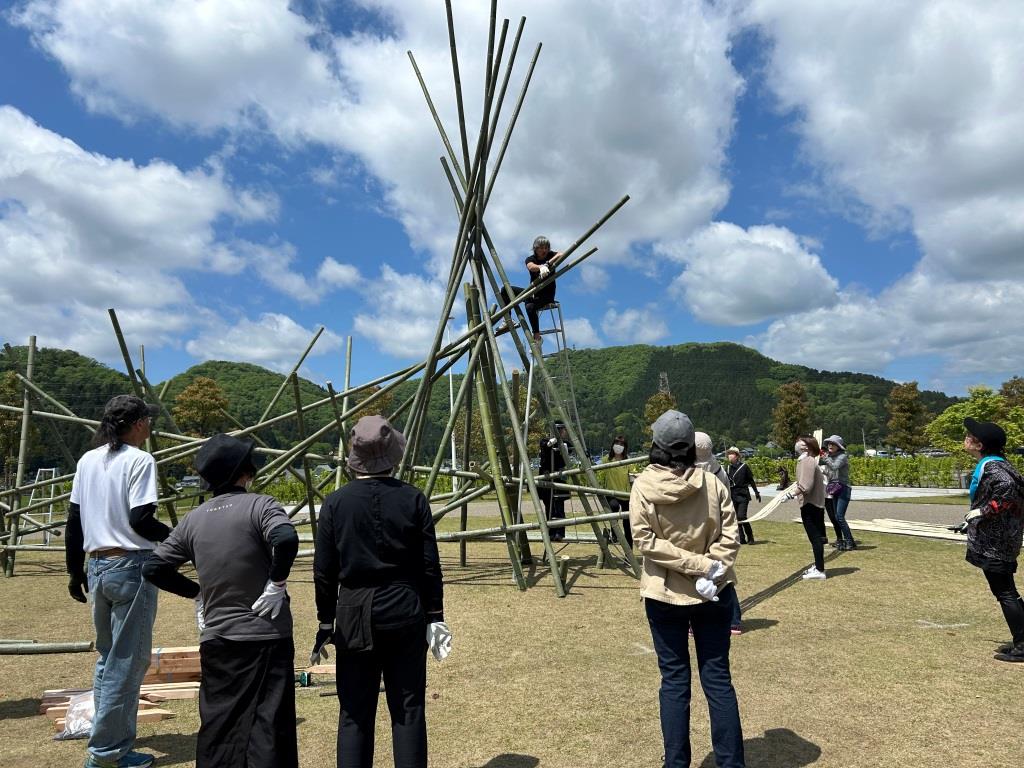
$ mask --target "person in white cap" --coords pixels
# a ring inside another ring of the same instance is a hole
[[[340,707],[337,749],[337,768],[371,768],[373,764],[376,713],[382,677],[391,718],[394,765],[409,768],[427,768],[427,735],[425,715],[426,653],[428,646],[439,661],[451,650],[451,632],[444,621],[442,577],[434,524],[428,501],[416,487],[391,476],[403,455],[407,439],[382,416],[365,416],[351,430],[347,463],[353,479],[326,498],[319,516],[314,565],[314,582],[319,626],[309,663],[316,664],[326,653],[325,644],[332,643],[337,650],[336,683]]]
[[[670,409],[654,421],[650,463],[638,476],[631,490],[630,519],[635,543],[644,560],[640,587],[661,673],[660,714],[665,753],[664,768],[688,768],[691,763],[689,724],[690,702],[690,663],[687,630],[692,630],[701,682],[708,704],[715,761],[719,768],[744,768],[745,760],[739,710],[729,668],[730,630],[736,596],[734,563],[739,550],[738,531],[728,486],[710,473],[696,467],[695,433],[687,415]]]

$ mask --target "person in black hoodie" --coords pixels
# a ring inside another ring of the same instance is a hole
[[[427,768],[427,737],[425,716],[426,652],[429,646],[438,660],[446,656],[452,639],[443,615],[443,584],[433,519],[428,501],[417,488],[390,475],[405,451],[406,438],[381,416],[367,416],[360,419],[350,433],[348,467],[354,479],[326,498],[319,516],[314,563],[314,580],[319,627],[310,661],[313,665],[326,655],[325,645],[332,642],[337,650],[337,689],[340,708],[337,749],[338,768],[372,768],[376,711],[382,677],[391,718],[394,764],[406,768]]]
[[[966,560],[983,571],[993,595],[999,603],[1012,637],[1011,642],[1000,647],[994,658],[1009,662],[1024,662],[1024,603],[1014,583],[1024,528],[1024,478],[1005,458],[1006,433],[998,424],[966,418],[963,423],[966,430],[964,449],[978,461],[972,476],[970,490],[971,510],[967,513],[962,529],[968,536]]]

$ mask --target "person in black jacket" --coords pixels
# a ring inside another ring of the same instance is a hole
[[[555,429],[557,437],[543,438],[539,441],[539,474],[545,474],[559,472],[567,466],[560,448],[560,443],[565,443],[567,439],[567,431],[563,422],[555,422]],[[545,512],[545,520],[564,520],[566,494],[550,487],[538,489]],[[553,543],[564,541],[565,535],[565,528],[560,526],[550,530],[550,539]]]
[[[325,499],[318,522],[314,570],[317,615],[320,624],[310,661],[313,665],[326,655],[324,645],[332,642],[337,650],[337,689],[340,707],[337,749],[338,768],[372,768],[375,725],[379,688],[382,677],[391,718],[394,764],[408,768],[427,768],[427,739],[425,715],[426,655],[428,645],[438,660],[446,656],[451,637],[443,616],[443,584],[434,525],[428,501],[418,489],[390,475],[404,453],[406,438],[381,416],[366,416],[360,419],[350,433],[348,467],[354,479]]]
[[[760,504],[761,497],[752,473],[748,466],[742,461],[739,449],[735,447],[730,447],[727,452],[729,463],[726,470],[730,483],[730,493],[739,525],[740,544],[753,544],[755,541],[750,523],[746,522],[751,488]]]
[[[1024,528],[1024,478],[1005,458],[1006,433],[996,424],[968,418],[963,421],[966,432],[963,448],[978,461],[972,476],[970,491],[971,508],[965,517],[963,528],[968,537],[966,560],[983,572],[993,595],[999,603],[1011,634],[1011,642],[999,647],[995,659],[1010,662],[1024,662],[1024,603],[1014,583]]]

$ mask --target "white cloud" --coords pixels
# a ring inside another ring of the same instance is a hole
[[[580,283],[585,291],[591,293],[600,293],[606,290],[608,286],[610,277],[607,270],[599,266],[585,262],[578,270],[579,279]]]
[[[665,338],[669,332],[666,322],[656,314],[656,310],[651,306],[640,309],[633,308],[625,309],[611,308],[604,315],[601,325],[604,335],[609,339],[621,344],[654,344]]]
[[[456,225],[448,188],[436,160],[442,148],[405,53],[413,49],[452,139],[457,139],[446,24],[437,5],[393,0],[363,0],[364,8],[388,18],[395,36],[359,33],[341,37],[292,11],[284,0],[226,0],[216,3],[170,0],[155,6],[127,0],[96,0],[86,5],[68,0],[28,0],[12,18],[31,32],[37,45],[63,65],[74,89],[91,109],[129,120],[138,115],[157,115],[182,128],[268,131],[289,146],[314,141],[355,157],[382,183],[386,199],[408,231],[414,245],[448,259]],[[508,10],[529,19],[502,116],[507,121],[537,39],[548,40],[487,214],[489,229],[502,253],[521,253],[537,231],[546,231],[558,246],[571,242],[627,191],[634,199],[598,235],[599,261],[620,256],[630,241],[684,236],[724,205],[729,189],[720,171],[732,127],[735,96],[743,86],[728,58],[730,26],[727,12],[712,4],[646,3],[642,12],[625,0],[558,3],[523,0]],[[488,8],[468,2],[455,10],[470,135],[479,121]]]
[[[685,264],[685,270],[673,282],[671,291],[684,300],[693,314],[703,321],[723,325],[743,325],[811,308],[830,306],[836,301],[837,282],[826,272],[818,256],[808,251],[797,236],[787,229],[775,226],[753,226],[746,230],[727,222],[713,222],[684,242],[662,244],[656,249],[662,254]]]
[[[212,359],[255,363],[282,372],[290,371],[298,356],[297,350],[302,350],[314,336],[316,330],[304,328],[288,316],[277,313],[264,313],[256,320],[243,318],[232,324],[218,321],[202,331],[197,337],[186,344],[186,352],[205,361]],[[334,333],[326,330],[320,337],[310,354],[316,356],[339,350],[342,346],[342,340]]]
[[[1024,15],[1017,1],[936,0],[926,3],[903,1],[880,5],[866,0],[822,3],[811,0],[751,0],[747,19],[762,26],[773,42],[767,78],[782,107],[799,113],[798,132],[828,181],[849,191],[883,219],[907,217],[922,245],[928,274],[946,273],[960,279],[988,280],[995,269],[1005,277],[1024,278],[1020,244],[1024,238],[1024,103],[1019,95],[1020,74],[1024,69]]]
[[[400,358],[420,359],[426,356],[434,337],[444,298],[444,287],[441,283],[419,275],[399,273],[385,264],[379,277],[368,281],[366,294],[375,298],[370,304],[372,312],[363,312],[355,315],[354,324],[356,332],[372,340],[382,351]]]
[[[353,265],[341,263],[331,257],[326,257],[317,271],[317,282],[332,288],[350,288],[358,286],[362,279],[358,269]]]
[[[587,318],[572,318],[564,320],[564,330],[569,346],[579,348],[597,348],[605,346],[599,335]]]

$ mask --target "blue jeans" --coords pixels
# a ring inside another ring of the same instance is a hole
[[[645,599],[645,607],[662,677],[659,695],[661,724],[665,751],[665,768],[690,768],[691,752],[689,727],[691,684],[688,629],[692,628],[700,680],[709,708],[712,744],[718,768],[744,768],[745,763],[742,733],[737,700],[729,669],[730,626],[736,594],[731,584],[719,594],[719,601],[687,606],[681,606]]]
[[[96,761],[113,765],[131,749],[135,740],[140,685],[150,663],[153,627],[157,606],[157,588],[142,578],[142,566],[150,552],[145,551],[122,557],[90,559],[88,567],[89,589],[96,635],[96,649],[99,654],[95,669],[93,687],[95,710],[88,750]]]
[[[833,501],[835,510],[835,523],[837,527],[836,535],[838,539],[843,540],[852,544],[853,538],[851,530],[845,520],[847,509],[851,501],[852,489],[850,485],[844,485],[841,493],[833,497]]]

